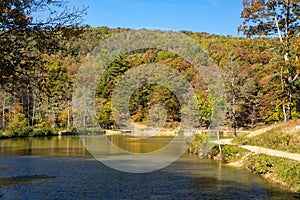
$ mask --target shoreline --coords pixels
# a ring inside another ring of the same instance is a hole
[[[236,168],[245,170],[250,173],[258,176],[265,180],[275,184],[284,189],[293,193],[298,194],[300,195],[300,185],[295,185],[287,182],[282,179],[284,178],[279,178],[281,173],[278,169],[273,166],[278,165],[282,165],[282,160],[286,161],[287,162],[294,162],[294,163],[298,162],[290,159],[272,156],[250,152],[245,152],[241,157],[236,160],[230,160],[223,152],[221,156],[219,153],[212,155],[211,153],[203,158],[210,159],[211,159],[215,160],[220,163],[224,166]],[[265,158],[261,160],[274,160],[273,164],[270,164],[270,168],[276,168],[273,171],[266,169],[265,170],[266,166],[257,158],[261,158],[259,157],[263,157]],[[190,152],[188,153],[195,154],[191,152]],[[226,146],[224,144],[223,148]],[[199,159],[201,159],[200,156]]]
[[[160,137],[164,136],[169,137],[174,137],[178,135],[178,133],[174,131],[168,130],[159,131],[158,133],[156,132],[151,132],[143,131],[135,132],[135,134],[134,135],[132,131],[120,130],[104,130],[104,134],[108,136],[117,135],[125,135],[137,137],[139,136],[142,137],[151,137],[156,136]]]
[[[248,153],[241,159],[237,161],[233,162],[231,162],[224,164],[223,165],[239,169],[241,169],[245,170],[250,173],[254,175],[257,175],[267,181],[278,185],[284,189],[290,191],[294,193],[299,194],[297,191],[290,188],[287,183],[286,183],[281,180],[275,178],[270,174],[266,174],[260,175],[253,173],[255,172],[251,170],[246,167],[245,167],[244,163],[247,159],[247,157],[254,153]]]
[[[253,171],[249,169],[244,167],[245,166],[238,164],[234,164],[237,162],[232,163],[224,164],[226,166],[233,167],[233,168],[246,170],[248,172],[252,174],[260,177],[265,180],[269,182],[277,185],[283,189],[291,192],[296,194],[300,194],[300,191],[298,191],[292,188],[285,182],[279,179],[273,178],[274,174],[257,174],[253,172]]]

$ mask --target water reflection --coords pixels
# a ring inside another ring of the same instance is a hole
[[[0,153],[4,154],[6,153],[10,154],[25,155],[36,155],[59,156],[77,156],[89,154],[88,153],[78,136],[58,136],[59,137],[24,138],[12,139],[8,139],[0,140]],[[107,137],[113,144],[122,149],[129,152],[136,153],[147,153],[159,150],[168,145],[171,140],[175,138],[171,137],[163,137],[143,138],[139,138],[123,135],[125,136],[109,136]]]
[[[175,137],[158,137],[142,138],[129,136],[123,135],[119,136],[115,135],[116,136],[108,136],[108,138],[113,144],[126,151],[134,153],[147,153],[159,150],[167,146],[174,138]]]
[[[79,156],[88,154],[88,153],[82,144],[81,140],[79,138],[74,136],[70,137],[66,136],[60,136],[58,137],[50,137],[32,138],[10,139],[0,140],[0,153],[3,154],[27,155],[33,155],[40,156],[38,155],[57,156]]]

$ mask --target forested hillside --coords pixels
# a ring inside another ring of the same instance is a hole
[[[78,38],[73,38],[63,43],[68,51],[44,57],[47,61],[40,67],[38,61],[35,68],[22,68],[23,71],[18,71],[18,76],[25,77],[22,81],[13,80],[2,86],[1,91],[0,107],[1,129],[5,135],[29,135],[35,130],[71,130],[74,126],[72,112],[72,95],[74,82],[81,63],[89,56],[91,51],[103,40],[128,29],[112,29],[105,27],[96,28],[84,27]],[[283,62],[275,47],[279,45],[277,40],[270,38],[249,38],[213,35],[206,33],[183,31],[182,32],[197,41],[208,53],[221,72],[226,89],[227,114],[226,127],[254,127],[258,124],[271,123],[284,120],[284,105],[286,101],[283,88],[288,86],[289,80],[285,79],[284,73],[289,73],[282,69]],[[177,54],[155,49],[145,49],[138,52],[134,52],[122,56],[110,65],[99,81],[97,89],[97,103],[104,105],[97,114],[99,122],[103,127],[112,126],[114,122],[111,112],[111,104],[110,97],[116,83],[128,69],[147,63],[157,63],[169,66],[177,70],[189,80],[198,80],[191,83],[195,89],[198,106],[199,125],[203,127],[209,126],[211,113],[211,102],[209,93],[202,77],[194,77],[195,73],[192,65]],[[130,111],[133,121],[146,123],[149,119],[149,103],[161,103],[168,112],[168,122],[175,122],[180,120],[180,106],[174,94],[168,89],[158,85],[145,85],[134,93],[130,102]],[[294,83],[291,91],[292,97],[291,118],[300,118],[300,82],[299,77]],[[294,55],[299,55],[299,40],[291,42]],[[294,68],[295,72],[300,73],[299,61]]]

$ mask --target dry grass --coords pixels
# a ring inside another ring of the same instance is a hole
[[[268,148],[273,149],[290,152],[293,153],[300,153],[300,128],[298,128],[300,125],[300,120],[294,120],[286,123],[282,123],[256,131],[255,134],[251,133],[247,136],[238,138],[233,141],[236,142],[236,143],[246,145],[260,146]]]

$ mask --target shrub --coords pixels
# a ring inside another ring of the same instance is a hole
[[[32,130],[29,126],[28,128],[28,120],[25,116],[24,114],[18,113],[17,113],[13,119],[7,127],[5,133],[9,136],[20,136],[24,137],[29,135]]]
[[[43,122],[39,124],[37,124],[35,125],[34,130],[32,136],[48,136],[57,135],[58,133],[58,131],[49,126],[44,122]]]
[[[41,127],[34,129],[33,134],[33,136],[47,136],[56,135],[59,133],[56,130],[48,126],[44,127]]]
[[[193,153],[198,154],[202,145],[206,142],[206,135],[204,134],[195,134],[191,140],[190,142],[189,140],[189,146],[188,148],[189,152]]]
[[[27,126],[21,129],[16,132],[17,136],[22,137],[27,137],[32,134],[33,130],[33,127],[29,126]]]
[[[237,161],[249,152],[248,150],[242,148],[235,145],[221,145],[222,154],[221,154],[223,157],[223,162],[233,162]],[[216,143],[212,149],[211,152],[210,157],[214,158],[220,154],[219,147]]]
[[[0,130],[0,138],[6,138],[8,136],[4,135],[4,134],[2,130]]]
[[[78,134],[77,129],[76,127],[72,126],[70,127],[69,127],[68,131],[75,135],[76,134]]]

